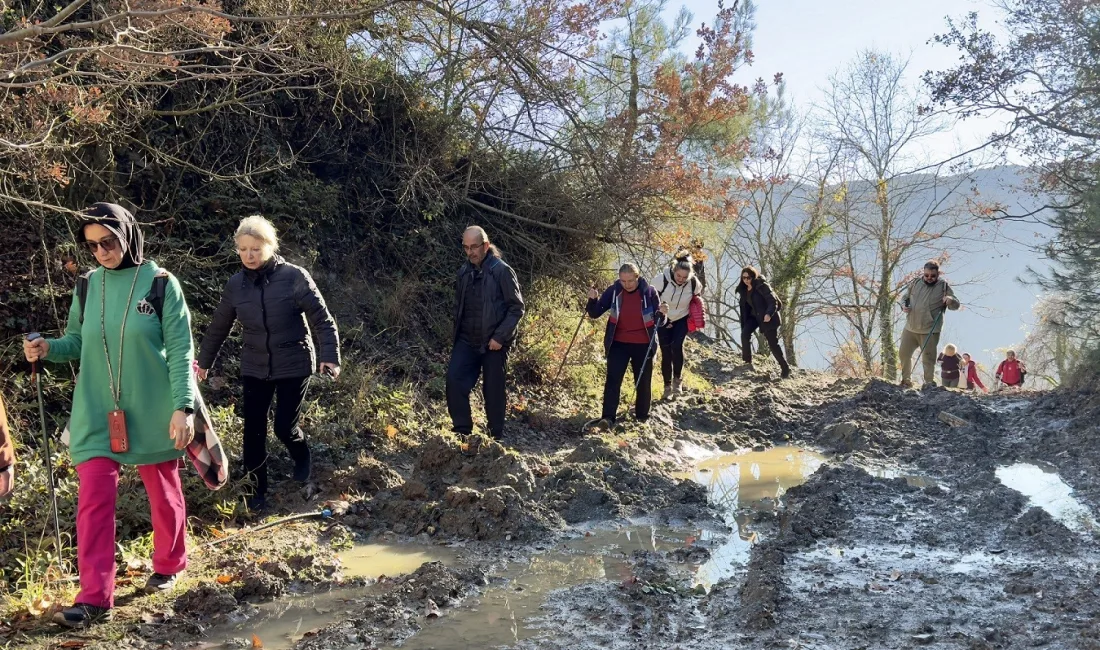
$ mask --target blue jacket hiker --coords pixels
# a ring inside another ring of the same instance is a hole
[[[619,279],[600,295],[595,288],[590,289],[586,312],[595,319],[610,311],[604,338],[604,345],[607,358],[607,372],[604,390],[602,415],[603,425],[609,426],[615,423],[620,397],[621,384],[629,363],[637,386],[635,414],[639,423],[648,420],[651,401],[651,380],[656,342],[655,331],[663,324],[666,317],[660,306],[660,300],[656,292],[640,274],[638,267],[632,264],[625,264],[620,268]]]

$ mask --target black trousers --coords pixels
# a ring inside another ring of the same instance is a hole
[[[778,327],[774,327],[770,324],[761,324],[751,318],[742,322],[741,332],[742,358],[747,363],[752,363],[752,337],[758,327],[766,339],[774,357],[784,371],[789,367],[785,359],[783,351],[778,340]]]
[[[602,418],[611,421],[615,421],[620,399],[621,386],[628,364],[631,368],[635,382],[639,382],[635,404],[635,416],[641,422],[648,418],[651,404],[653,355],[647,353],[650,344],[641,344],[613,342],[607,354],[607,373],[604,390]]]
[[[659,329],[658,335],[661,352],[661,369],[663,381],[666,386],[670,385],[673,379],[681,378],[684,365],[684,344],[688,331],[688,316]]]
[[[275,380],[265,380],[243,376],[243,461],[246,471],[254,483],[254,495],[265,496],[268,487],[267,466],[268,453],[266,448],[268,416],[274,398],[275,402],[274,429],[275,435],[286,447],[295,464],[308,461],[310,454],[304,433],[298,425],[310,378],[306,377]]]
[[[483,353],[470,344],[460,339],[454,345],[446,378],[446,394],[448,411],[451,418],[453,431],[462,434],[470,434],[473,430],[470,395],[480,376],[482,380],[482,389],[485,405],[487,422],[490,436],[498,439],[503,434],[507,400],[505,382],[509,345],[497,351],[488,350]]]

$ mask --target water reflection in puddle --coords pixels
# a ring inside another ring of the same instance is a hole
[[[1036,465],[1025,463],[1020,463],[1009,466],[997,467],[996,477],[1006,486],[1021,493],[1028,498],[1031,505],[1040,507],[1068,528],[1077,532],[1096,531],[1097,524],[1089,509],[1074,497],[1072,488],[1054,471],[1048,471]]]
[[[700,462],[694,471],[684,475],[707,487],[709,501],[722,512],[726,523],[736,531],[717,547],[711,548],[711,558],[696,570],[695,582],[709,588],[722,579],[730,577],[737,568],[747,563],[752,546],[757,540],[757,535],[748,526],[751,515],[745,511],[767,512],[776,509],[776,500],[788,489],[803,483],[826,462],[825,456],[807,449],[781,446],[766,450],[718,456]],[[719,536],[710,531],[702,531],[700,538],[705,542]]]

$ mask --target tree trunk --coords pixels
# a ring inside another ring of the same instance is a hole
[[[892,294],[889,289],[891,278],[888,268],[884,265],[881,281],[883,287],[879,292],[878,301],[879,321],[881,348],[882,368],[883,376],[889,381],[897,380],[898,353],[895,342],[894,333],[893,307]]]

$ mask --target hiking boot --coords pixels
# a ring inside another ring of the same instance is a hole
[[[76,603],[72,607],[56,612],[53,617],[54,622],[64,627],[75,629],[82,629],[101,623],[109,621],[111,617],[111,609],[91,605]]]
[[[790,377],[791,373],[791,369],[788,365],[782,369],[781,374],[781,379],[785,379]]]
[[[662,396],[662,400],[667,401],[673,399],[674,390],[672,384],[665,384]]]
[[[682,378],[673,378],[672,389],[674,393],[677,397],[683,394]]]
[[[921,390],[924,390],[932,388],[936,388],[938,386],[933,382],[926,382],[921,386]]]
[[[267,507],[265,497],[261,495],[253,495],[255,496],[248,497],[246,501],[247,508],[250,512],[257,513],[265,511]]]
[[[293,480],[299,483],[306,483],[309,481],[311,474],[311,459],[307,452],[307,455],[303,458],[296,460],[293,472]]]
[[[902,379],[899,383],[899,387],[906,389],[913,388],[913,384],[911,380],[906,379]]]
[[[153,573],[148,579],[142,591],[144,593],[149,595],[168,592],[176,586],[179,574],[174,574],[170,575],[158,573]]]

